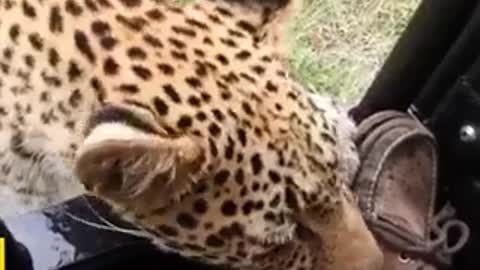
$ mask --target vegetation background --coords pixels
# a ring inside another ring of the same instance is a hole
[[[420,3],[420,0],[305,0],[306,5],[301,15],[294,21],[289,29],[290,33],[288,62],[292,74],[323,94],[334,96],[340,103],[353,104],[364,94],[403,31]],[[197,0],[175,0],[183,4]]]
[[[292,39],[290,43],[289,62],[292,72],[323,94],[328,94],[337,97],[340,102],[350,104],[356,102],[365,92],[381,67],[420,3],[420,0],[305,0],[306,4],[303,13],[293,24],[290,30]]]

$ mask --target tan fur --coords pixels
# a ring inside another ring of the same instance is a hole
[[[79,150],[76,165],[78,177],[83,180],[84,185],[94,187],[94,192],[103,196],[120,200],[126,200],[133,205],[139,200],[138,208],[153,211],[152,206],[164,208],[179,200],[181,196],[189,192],[195,180],[189,175],[192,170],[198,169],[199,164],[198,160],[205,154],[192,139],[185,137],[174,139],[164,139],[147,135],[134,129],[118,123],[113,124],[102,124],[93,131]],[[117,169],[123,171],[115,175]]]
[[[0,1],[0,166],[4,186],[17,187],[16,193],[29,193],[43,186],[62,192],[46,204],[54,203],[84,191],[80,183],[91,193],[111,204],[122,216],[139,226],[160,249],[215,265],[223,265],[233,269],[318,270],[379,269],[382,255],[364,222],[347,186],[358,166],[358,155],[352,140],[353,123],[333,102],[319,98],[291,78],[281,62],[284,24],[294,15],[300,1],[206,0],[181,8],[150,0],[105,0],[99,1],[61,0]],[[72,186],[74,192],[63,192],[62,185]]]

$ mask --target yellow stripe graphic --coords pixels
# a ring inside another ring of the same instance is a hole
[[[6,270],[5,263],[5,240],[4,238],[0,238],[0,270]]]

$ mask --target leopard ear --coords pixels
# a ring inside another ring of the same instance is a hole
[[[75,172],[81,182],[87,190],[104,199],[110,200],[116,203],[133,206],[139,203],[157,208],[166,207],[188,191],[195,180],[192,176],[200,167],[203,153],[197,143],[188,137],[172,138],[162,137],[156,134],[151,135],[121,123],[103,123],[93,129],[79,149],[75,165]]]
[[[288,39],[289,32],[286,30],[295,17],[299,15],[305,6],[304,0],[210,0],[210,2],[216,2],[220,7],[212,12],[220,11],[222,13],[235,14],[238,20],[237,25],[254,35],[255,39],[259,42],[270,45],[282,53],[286,50],[285,44]]]

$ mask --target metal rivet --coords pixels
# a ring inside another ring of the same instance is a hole
[[[412,261],[410,257],[404,252],[401,252],[398,257],[400,262],[406,264],[406,263],[410,263]]]
[[[480,191],[480,181],[475,179],[475,180],[472,181],[472,185],[474,190],[476,191]]]
[[[474,127],[470,125],[465,125],[463,126],[462,126],[459,133],[460,137],[460,140],[464,142],[471,142],[476,140],[477,138],[477,136],[476,131]]]

